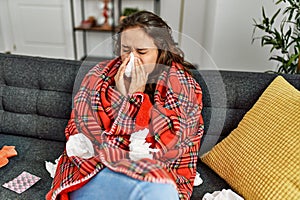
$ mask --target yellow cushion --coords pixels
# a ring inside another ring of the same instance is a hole
[[[216,145],[211,151],[201,156],[201,160],[205,163],[224,179],[238,193],[246,199],[261,200],[267,199],[270,200],[300,200],[300,92],[291,85],[281,76],[277,76],[264,92],[255,104],[246,114],[239,124],[237,128],[231,132],[229,136]]]

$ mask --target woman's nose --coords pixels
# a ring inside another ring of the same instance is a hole
[[[136,51],[132,50],[131,52],[136,58],[137,54]]]
[[[133,54],[135,58],[139,58],[139,55],[136,51],[132,51]]]

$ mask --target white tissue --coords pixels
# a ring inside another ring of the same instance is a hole
[[[131,77],[131,72],[134,65],[134,55],[131,51],[130,55],[130,59],[127,65],[125,70],[125,74],[127,77]]]
[[[237,194],[231,190],[229,189],[224,189],[221,191],[216,191],[211,194],[209,193],[207,193],[204,195],[202,200],[242,200],[244,199]]]
[[[194,185],[192,186],[198,186],[202,184],[203,182],[203,181],[200,176],[200,173],[198,172],[196,172],[196,176],[194,181]]]
[[[46,169],[50,174],[50,177],[53,178],[54,178],[58,162],[60,157],[56,159],[55,162],[56,163],[48,162],[50,161],[45,161],[45,165]]]
[[[94,150],[92,142],[83,134],[82,133],[78,133],[78,134],[69,136],[69,139],[66,144],[66,152],[69,157],[73,156],[77,156],[81,158],[88,159],[94,156]]]
[[[130,137],[130,141],[129,148],[130,150],[129,155],[130,159],[135,161],[143,158],[147,158],[152,159],[153,157],[153,155],[149,153],[152,152],[156,152],[159,150],[157,149],[153,149],[148,147],[152,144],[146,142],[146,140],[145,139],[149,131],[150,130],[146,128],[137,132],[132,133]]]

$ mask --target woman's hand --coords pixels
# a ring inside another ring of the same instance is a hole
[[[132,77],[128,92],[129,93],[131,94],[137,92],[143,92],[145,91],[145,87],[148,79],[148,73],[145,72],[145,69],[143,65],[141,60],[139,58],[135,58],[134,63],[134,65],[131,73],[131,77]]]
[[[130,56],[128,56],[128,57],[124,59],[124,60],[120,66],[118,71],[116,75],[115,76],[116,88],[119,92],[125,96],[127,95],[127,90],[125,85],[124,76],[126,66],[128,63],[130,59]]]
[[[130,59],[130,55],[126,58],[125,58],[118,71],[116,75],[115,76],[116,87],[119,92],[125,96],[129,93],[131,94],[137,92],[144,92],[146,83],[147,83],[148,77],[148,73],[146,73],[142,63],[140,59],[139,58],[135,58],[134,63],[131,74],[131,81],[129,84],[128,92],[127,90],[126,85],[124,78],[124,75],[126,67]]]

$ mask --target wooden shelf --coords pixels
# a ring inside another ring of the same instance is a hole
[[[85,13],[85,1],[88,1],[86,0],[80,0],[76,1],[74,0],[70,0],[71,13],[72,19],[72,32],[73,36],[74,54],[75,59],[77,60],[77,46],[76,31],[82,31],[83,53],[83,58],[84,60],[87,56],[88,51],[87,48],[87,36],[88,36],[87,32],[94,32],[111,33],[113,36],[115,33],[117,28],[115,25],[116,22],[114,21],[112,26],[109,26],[106,24],[99,26],[93,26],[89,28],[87,28],[83,26],[76,26],[75,23],[75,14],[74,9],[75,11],[74,3],[78,2],[79,1],[80,3],[79,8],[80,6],[81,14],[81,19],[80,21],[86,20]],[[112,4],[112,17],[113,21],[116,17],[118,17],[118,20],[122,11],[122,0],[111,0]],[[155,13],[159,15],[160,13],[160,0],[154,0],[154,9]],[[118,16],[116,16],[114,14],[117,9]],[[115,9],[115,1],[117,1],[116,3],[117,5]]]
[[[114,31],[114,28],[112,27],[99,26],[95,26],[88,28],[83,27],[79,26],[77,27],[75,27],[74,30],[84,31],[88,31],[103,32],[110,32]]]

